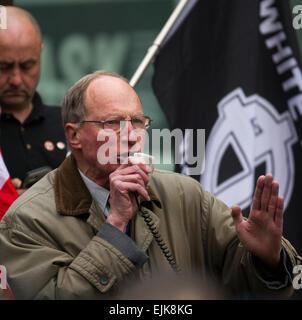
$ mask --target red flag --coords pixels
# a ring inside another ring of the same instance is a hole
[[[8,171],[3,160],[2,154],[0,148],[0,220],[1,220],[7,210],[14,201],[18,196],[18,194],[16,190],[12,184]]]
[[[5,266],[1,265],[0,266],[0,300],[13,300],[14,298],[14,296],[8,283],[7,282],[7,274]]]

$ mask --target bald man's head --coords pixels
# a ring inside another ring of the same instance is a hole
[[[40,70],[41,52],[43,48],[41,32],[37,22],[30,13],[22,9],[8,6],[7,9],[7,29],[0,30],[0,104],[4,112],[12,113],[32,107],[32,99],[39,81]]]
[[[13,25],[19,22],[24,23],[24,20],[26,20],[31,24],[34,29],[36,33],[37,38],[42,42],[42,35],[40,27],[36,19],[27,11],[21,8],[10,6],[6,6],[7,18],[8,27],[13,27]]]

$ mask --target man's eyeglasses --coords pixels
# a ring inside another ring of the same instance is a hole
[[[101,121],[102,120],[96,121],[98,120],[84,120],[80,122],[81,124],[86,122],[99,124],[103,129],[110,129],[116,131],[120,131],[125,125],[125,121],[130,121],[134,129],[147,129],[150,127],[151,121],[152,121],[150,117],[141,115],[125,118],[120,116],[113,116]]]

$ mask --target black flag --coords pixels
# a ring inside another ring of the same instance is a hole
[[[192,129],[204,128],[206,132],[205,170],[194,176],[204,187],[230,206],[236,204],[240,205],[246,215],[249,211],[257,176],[271,172],[280,185],[279,194],[284,197],[285,203],[284,236],[291,241],[301,255],[302,249],[302,140],[302,76],[289,2],[284,0],[199,0],[158,53],[154,66],[153,88],[158,99],[170,122],[171,128]],[[179,166],[179,171],[186,172],[186,161]]]

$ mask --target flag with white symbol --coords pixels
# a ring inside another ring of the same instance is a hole
[[[285,200],[284,234],[302,254],[302,218],[300,213],[302,204],[301,192],[302,188],[302,75],[299,63],[299,54],[293,27],[289,1],[279,0],[199,0],[160,50],[154,64],[153,89],[172,127],[184,129],[206,129],[205,171],[193,176],[207,189],[230,206],[237,204],[248,214],[257,177],[262,174],[272,173],[280,185],[280,194]],[[188,172],[185,159],[176,169],[184,173]],[[181,145],[186,148],[185,143]]]

